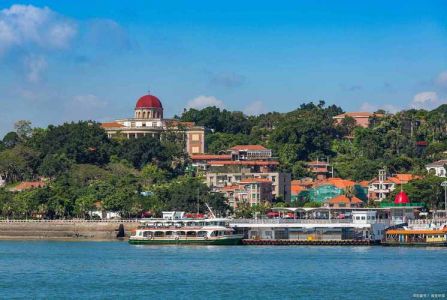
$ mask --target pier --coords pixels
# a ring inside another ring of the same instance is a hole
[[[318,246],[361,246],[378,245],[380,244],[369,240],[308,240],[286,239],[269,240],[267,239],[245,239],[242,241],[243,245],[273,245],[278,246],[295,245]]]

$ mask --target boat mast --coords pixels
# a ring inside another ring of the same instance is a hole
[[[213,218],[217,218],[216,217],[210,206],[209,206],[207,202],[205,202],[205,204],[208,209],[210,213]]]

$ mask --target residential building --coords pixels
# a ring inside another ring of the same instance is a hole
[[[245,180],[256,179],[267,180],[271,182],[272,188],[270,197],[265,197],[268,201],[275,200],[290,202],[290,185],[291,177],[290,173],[283,173],[277,171],[278,162],[272,158],[272,151],[260,145],[237,145],[225,151],[224,154],[215,155],[211,154],[197,154],[191,155],[192,165],[205,179],[206,184],[215,191],[223,191],[223,188],[229,186],[228,193],[234,193],[241,190],[230,186],[236,186],[242,184]],[[242,191],[239,196],[243,198]]]
[[[271,192],[272,196],[272,199],[279,200],[279,199],[285,202],[290,202],[291,178],[291,173],[274,172],[262,173],[264,172],[256,173],[249,173],[251,172],[243,173],[244,172],[226,173],[208,172],[206,175],[206,183],[211,189],[215,191],[219,191],[223,188],[227,186],[237,185],[245,180],[250,179],[266,179],[271,182],[272,188]]]
[[[165,119],[163,117],[164,110],[161,102],[156,96],[148,94],[141,97],[137,100],[134,111],[134,118],[121,119],[110,122],[101,123],[110,138],[117,135],[121,135],[128,138],[137,138],[145,136],[149,136],[161,138],[165,135],[169,133],[175,134],[178,138],[185,142],[186,151],[190,154],[205,153],[205,129],[201,126],[197,126],[192,122],[181,122],[177,120]]]
[[[314,161],[308,162],[306,164],[307,166],[309,171],[314,175],[317,180],[324,180],[330,176],[328,175],[332,173],[331,168],[331,167],[328,161],[322,161],[316,160],[318,161]]]
[[[410,174],[397,174],[387,178],[385,170],[379,170],[379,177],[374,179],[369,182],[368,189],[368,198],[375,201],[382,201],[388,197],[396,188],[398,185],[405,184],[412,180],[420,178],[421,177],[416,175]]]
[[[226,186],[217,191],[222,192],[227,199],[229,205],[235,210],[241,203],[245,203],[251,206],[259,205],[265,202],[272,202],[272,183],[270,180],[261,178],[248,178],[240,181],[237,185]]]
[[[267,160],[271,159],[272,155],[272,153],[271,149],[266,148],[261,145],[238,145],[229,149],[227,152],[229,152],[232,157],[231,159],[236,161],[243,160]]]
[[[436,176],[441,177],[446,177],[447,175],[446,171],[447,171],[446,167],[447,165],[447,159],[443,159],[445,160],[441,160],[427,164],[426,166],[426,170],[429,172],[433,172]]]
[[[356,125],[359,126],[366,128],[370,125],[371,121],[375,118],[379,118],[383,117],[383,114],[377,114],[366,112],[347,112],[333,117],[337,124],[340,124],[344,118],[345,119],[347,117],[351,117],[356,121]]]

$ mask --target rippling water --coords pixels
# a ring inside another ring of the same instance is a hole
[[[422,296],[426,298],[441,297],[447,298],[447,248],[336,247],[274,246],[197,247],[175,246],[133,246],[123,242],[84,242],[0,241],[0,298],[80,298],[187,299],[210,299],[214,298],[237,299],[263,298],[268,299],[294,299],[298,298],[313,299],[407,299]]]

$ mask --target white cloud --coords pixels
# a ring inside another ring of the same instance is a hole
[[[441,102],[439,98],[437,93],[432,91],[428,91],[424,92],[421,92],[417,94],[413,97],[413,100],[410,105],[412,108],[421,109],[430,109],[440,104]]]
[[[32,5],[17,5],[17,4],[0,11],[0,52],[5,51],[12,47],[18,47],[30,44],[38,46],[42,48],[65,48],[76,34],[77,30],[76,25],[71,21],[59,15],[47,7],[40,8]]]
[[[254,101],[246,106],[243,111],[246,115],[259,115],[267,112],[267,108],[266,107],[262,101]]]
[[[437,77],[435,81],[438,86],[442,88],[446,88],[447,90],[447,71],[443,71],[445,72],[441,72]]]
[[[187,108],[191,108],[200,109],[211,106],[215,106],[221,108],[225,107],[224,106],[224,102],[220,100],[213,96],[208,96],[202,95],[190,100],[187,104]]]
[[[36,56],[32,55],[25,58],[24,62],[25,66],[26,74],[26,78],[31,82],[36,82],[40,81],[42,72],[47,68],[47,63],[44,57],[40,56]]]

